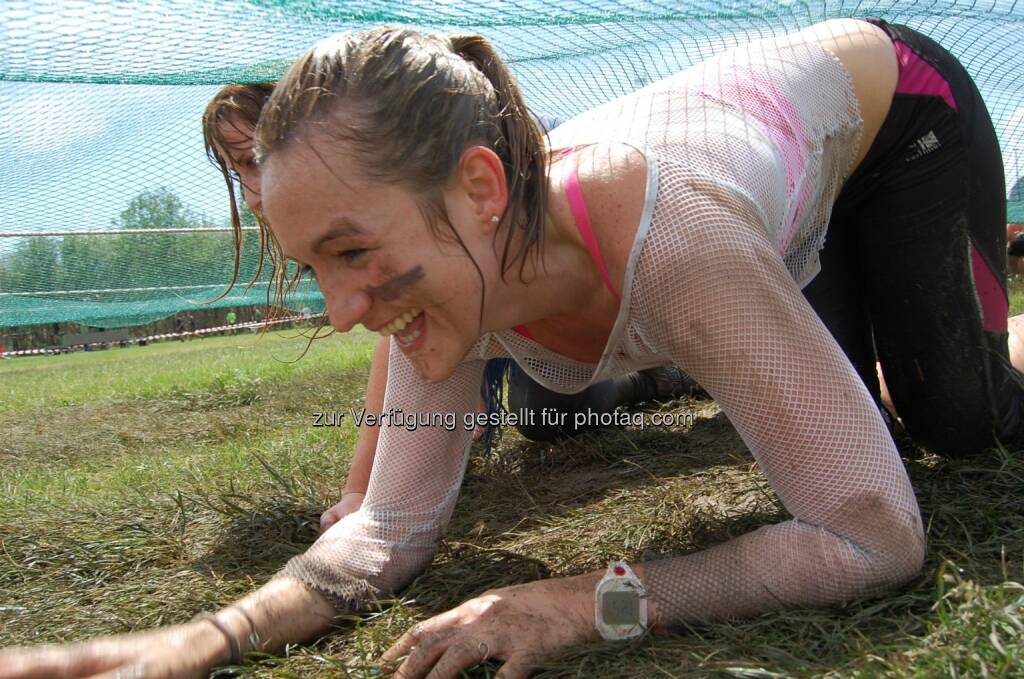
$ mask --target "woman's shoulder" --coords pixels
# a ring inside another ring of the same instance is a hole
[[[620,293],[625,290],[625,277],[632,259],[637,259],[654,231],[659,239],[667,237],[670,231],[679,242],[671,250],[680,256],[690,256],[704,238],[718,238],[735,228],[756,233],[758,238],[767,238],[767,219],[762,202],[734,182],[727,181],[701,167],[673,161],[622,143],[600,143],[580,148],[562,162],[572,164],[560,170],[562,183],[572,169],[577,172],[578,183],[597,245],[613,284]]]
[[[849,78],[864,124],[864,130],[855,164],[863,159],[888,113],[897,84],[899,69],[896,54],[891,40],[881,28],[865,21],[852,19],[834,19],[810,26],[796,35],[801,38],[812,41],[829,52],[843,67]]]
[[[612,281],[618,283],[622,281],[639,226],[644,216],[652,160],[639,150],[628,144],[610,142],[591,144],[581,148],[563,161],[573,165],[565,168],[566,172],[576,171],[583,200],[593,228],[594,236]]]

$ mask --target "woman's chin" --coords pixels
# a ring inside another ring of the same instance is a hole
[[[459,361],[444,360],[444,358],[435,354],[428,356],[420,354],[410,357],[413,368],[422,379],[429,383],[439,383],[444,381],[451,377],[458,366]]]
[[[465,346],[461,351],[456,346],[456,341],[446,341],[444,348],[439,348],[428,345],[416,352],[407,356],[413,368],[421,378],[430,383],[438,383],[449,379],[455,372],[464,359],[470,348]]]

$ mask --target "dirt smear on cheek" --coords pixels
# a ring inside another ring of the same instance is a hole
[[[394,301],[400,297],[405,288],[421,281],[425,275],[421,265],[416,265],[415,267],[386,281],[378,286],[369,286],[367,289],[368,294],[375,298],[385,301]]]

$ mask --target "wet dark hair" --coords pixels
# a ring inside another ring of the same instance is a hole
[[[499,253],[502,277],[518,261],[520,278],[529,254],[537,255],[542,246],[548,199],[547,156],[543,136],[508,70],[489,43],[478,35],[445,37],[428,36],[403,28],[385,27],[336,35],[314,46],[298,59],[281,80],[261,116],[256,135],[256,152],[259,163],[298,140],[317,133],[344,144],[354,163],[370,179],[402,186],[412,191],[426,220],[439,238],[460,239],[447,220],[442,191],[455,171],[463,151],[477,144],[493,149],[502,162],[509,195],[508,207],[500,219],[495,237],[506,234]],[[449,235],[437,228],[442,222],[448,225]]]

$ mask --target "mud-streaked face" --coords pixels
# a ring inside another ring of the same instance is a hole
[[[437,240],[412,193],[398,186],[365,180],[337,144],[317,145],[298,141],[272,155],[262,169],[263,212],[285,255],[312,270],[325,299],[331,324],[342,333],[358,324],[394,338],[399,349],[408,357],[419,374],[430,382],[447,379],[480,335],[481,275],[472,261],[494,260],[490,234],[477,227],[482,221],[471,197],[457,188],[445,191],[445,204],[452,227],[473,258],[457,243]],[[493,267],[483,265],[485,278]]]

